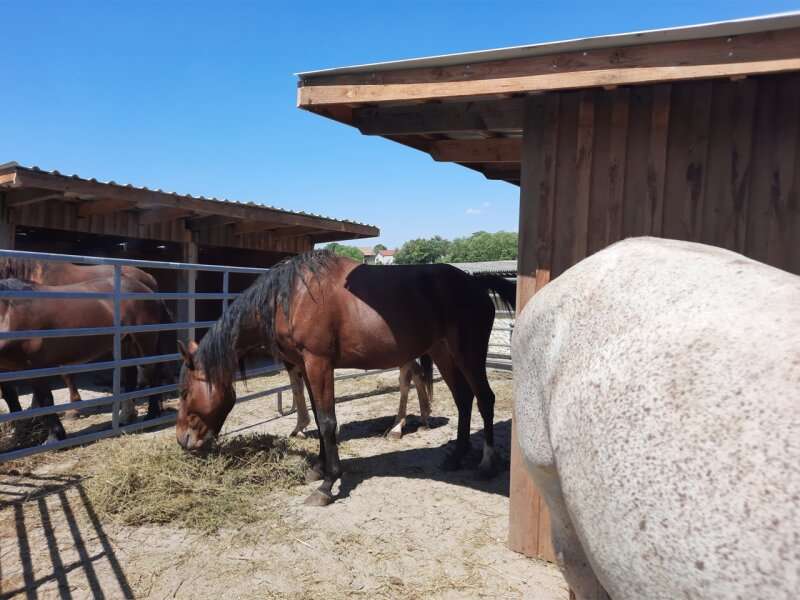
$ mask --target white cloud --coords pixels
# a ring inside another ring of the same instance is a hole
[[[486,201],[488,202],[482,202],[482,207],[486,208],[491,207],[491,202]]]
[[[467,208],[465,212],[469,215],[477,215],[482,213],[482,209],[472,208]]]

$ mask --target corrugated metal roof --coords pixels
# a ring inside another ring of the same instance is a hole
[[[498,261],[466,262],[454,263],[448,263],[470,274],[489,273],[510,273],[517,274],[517,260],[500,260]]]
[[[583,51],[643,44],[694,40],[800,27],[800,11],[794,11],[753,17],[694,25],[598,36],[480,51],[476,51],[402,60],[302,72],[295,74],[301,78],[311,78],[315,76],[349,74],[417,68],[452,66],[462,64],[512,59],[566,52]]]
[[[65,174],[55,170],[48,171],[37,166],[26,166],[13,161],[0,164],[0,173],[17,169],[21,169],[90,182],[118,187],[166,194],[174,196],[208,201],[223,204],[245,206],[259,208],[263,208],[288,214],[299,215],[329,220],[347,224],[351,224],[370,227],[376,226],[351,220],[339,219],[305,211],[294,211],[251,201],[245,202],[215,197],[197,196],[167,191],[134,185],[129,183],[118,183],[112,180],[104,181],[93,178],[87,178],[74,174]]]

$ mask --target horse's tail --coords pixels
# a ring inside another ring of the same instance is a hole
[[[428,400],[432,405],[433,399],[433,361],[430,355],[425,354],[420,357],[420,362],[423,373],[423,380],[429,400]]]
[[[516,308],[516,283],[500,276],[496,275],[475,275],[474,277],[479,286],[483,288],[488,294],[493,293],[497,296],[508,311],[513,312]]]

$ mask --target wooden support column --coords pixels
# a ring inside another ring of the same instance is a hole
[[[15,247],[15,225],[10,222],[10,213],[8,205],[7,193],[0,191],[0,249],[6,249],[13,250]]]
[[[198,244],[192,238],[191,232],[187,231],[186,234],[187,239],[182,246],[182,262],[187,263],[197,263],[199,254],[198,249]],[[178,320],[184,322],[196,321],[196,301],[193,299],[178,301]],[[179,278],[179,291],[192,293],[196,291],[197,271],[181,271]],[[178,339],[186,343],[195,340],[195,329],[191,329],[178,332]]]
[[[519,221],[519,249],[517,289],[517,314],[519,315],[530,298],[549,281],[552,252],[553,203],[558,132],[559,98],[557,94],[529,98],[525,109],[522,150]],[[555,557],[550,540],[549,517],[545,503],[537,491],[524,465],[516,437],[515,427],[512,427],[509,527],[508,545],[512,550],[531,556],[553,561]]]

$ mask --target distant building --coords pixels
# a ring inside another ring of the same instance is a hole
[[[362,262],[365,264],[375,264],[376,260],[376,255],[373,248],[365,247],[359,247],[358,250],[363,254]]]
[[[390,265],[394,263],[394,257],[397,251],[396,249],[388,249],[379,251],[375,257],[373,262],[376,264],[386,265]]]

